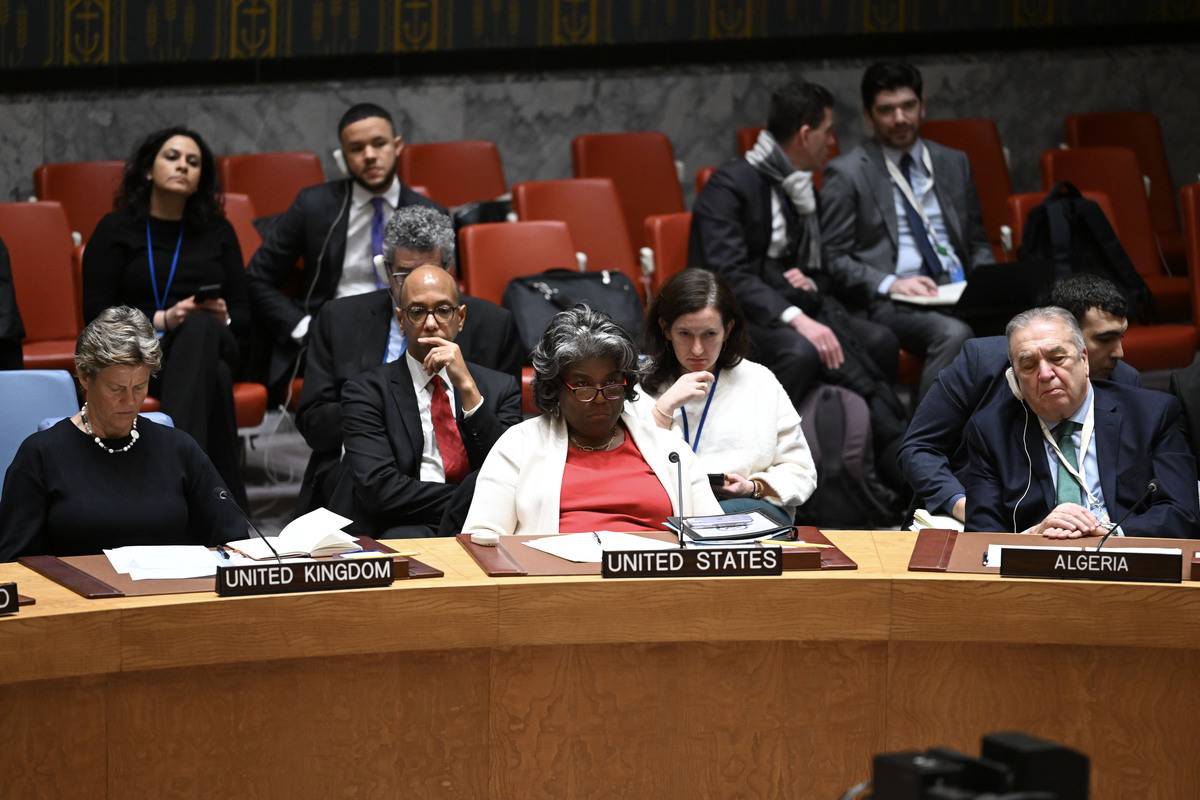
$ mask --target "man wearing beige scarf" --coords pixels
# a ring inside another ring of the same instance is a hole
[[[847,368],[844,338],[852,334],[887,378],[894,378],[898,343],[889,330],[868,320],[842,315],[848,326],[837,333],[816,317],[837,302],[822,289],[821,238],[813,176],[827,158],[833,141],[833,98],[825,88],[809,83],[793,82],[772,93],[767,127],[744,157],[726,163],[712,175],[694,205],[689,247],[689,266],[713,269],[728,283],[745,312],[756,358],[771,367],[797,404],[818,378],[853,387],[856,382],[839,380],[839,373]]]

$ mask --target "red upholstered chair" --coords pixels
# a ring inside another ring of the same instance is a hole
[[[924,364],[922,358],[901,348],[899,352],[897,375],[897,384],[915,386],[919,383]]]
[[[265,417],[268,395],[266,387],[258,383],[246,382],[235,382],[233,386],[236,419],[238,428],[251,428],[259,426]]]
[[[410,186],[416,184],[424,187],[426,196],[447,207],[458,206],[469,202],[495,199],[506,193],[507,187],[499,152],[495,144],[489,141],[469,140],[412,144],[405,145],[399,156],[399,173],[402,180]]]
[[[644,297],[646,293],[638,260],[626,230],[620,203],[611,180],[604,178],[526,181],[513,187],[513,208],[521,221],[560,220],[567,224],[574,247],[586,254],[588,271],[617,270],[625,274]]]
[[[627,236],[635,247],[644,246],[644,220],[647,216],[685,211],[682,190],[676,170],[673,150],[669,139],[660,132],[630,132],[624,133],[589,134],[576,137],[572,142],[573,175],[578,178],[610,178],[615,186],[626,222]]]
[[[539,273],[552,268],[576,269],[575,249],[567,223],[560,221],[533,221],[510,223],[488,223],[468,226],[459,230],[459,259],[462,278],[471,295],[500,304],[507,284],[514,278]]]
[[[25,368],[74,370],[75,341],[81,329],[72,266],[73,244],[66,216],[60,203],[47,201],[31,203],[0,203],[0,236],[9,251],[17,304],[23,320],[26,336],[23,346],[23,360]]]
[[[78,232],[84,243],[89,239],[98,221],[113,209],[113,201],[120,184],[124,168],[124,161],[91,161],[42,164],[35,169],[33,176],[35,194],[39,200],[59,202],[62,206],[71,230]]]
[[[1128,329],[1123,345],[1126,361],[1139,370],[1153,370],[1184,366],[1190,363],[1196,346],[1196,328],[1190,324],[1164,324],[1160,325],[1133,325]],[[1044,193],[1024,193],[1010,196],[1007,202],[1010,214],[1009,224],[1012,228],[1014,252],[1021,243],[1024,223],[1030,211],[1044,200]],[[1121,232],[1116,222],[1113,207],[1107,195],[1101,192],[1084,191],[1084,196],[1099,204],[1120,239]]]
[[[969,160],[987,234],[999,261],[1002,257],[1000,229],[1007,219],[1007,198],[1012,192],[1012,186],[1000,136],[994,121],[989,118],[967,118],[923,121],[920,135],[942,145],[965,152]]]
[[[739,156],[743,155],[753,147],[764,127],[760,126],[739,127],[736,132],[736,144],[737,152]]]
[[[699,195],[710,178],[717,168],[716,166],[707,166],[702,168],[697,172],[695,180],[695,189],[696,195]]]
[[[673,214],[649,216],[645,221],[646,238],[653,253],[655,270],[652,276],[652,296],[656,296],[666,282],[687,267],[689,239],[692,214],[687,212]]]
[[[227,156],[217,159],[217,167],[222,191],[248,195],[256,213],[263,217],[272,216],[285,212],[301,189],[324,182],[324,174],[318,155],[308,151],[276,152]]]
[[[1184,185],[1180,193],[1183,216],[1183,227],[1186,256],[1189,268],[1189,274],[1192,291],[1193,320],[1200,329],[1200,183]]]
[[[1150,288],[1160,316],[1166,318],[1190,317],[1191,289],[1187,276],[1178,277],[1166,275],[1160,258],[1140,170],[1133,152],[1127,148],[1095,147],[1063,150],[1048,150],[1043,153],[1040,164],[1043,186],[1047,190],[1060,181],[1070,181],[1080,189],[1103,192],[1108,195],[1115,212],[1120,241],[1137,270]]]
[[[262,242],[261,237],[253,224],[256,214],[252,203],[248,195],[233,193],[225,193],[223,197],[225,214],[235,231],[243,257],[244,265],[248,265],[251,258]]]
[[[1045,192],[1011,194],[1007,199],[1007,222],[1012,232],[1012,243],[1014,255],[1022,240],[1024,224],[1030,212],[1045,200]],[[1120,234],[1116,219],[1115,212],[1107,194],[1101,192],[1083,191],[1084,197],[1097,203],[1100,207],[1119,240]]]
[[[1106,146],[1124,147],[1133,151],[1142,174],[1150,179],[1148,200],[1153,227],[1164,255],[1171,266],[1182,268],[1186,262],[1184,241],[1161,129],[1156,116],[1148,112],[1071,113],[1065,120],[1066,140],[1071,148]]]
[[[533,385],[534,373],[531,367],[525,366],[522,370],[522,410],[524,414],[532,416],[540,414],[539,410],[534,399]]]

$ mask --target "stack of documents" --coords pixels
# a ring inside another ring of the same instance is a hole
[[[323,508],[319,508],[300,517],[288,524],[277,537],[253,538],[232,542],[227,545],[229,549],[254,560],[271,560],[275,558],[267,544],[273,546],[279,557],[306,558],[330,557],[361,550],[358,539],[340,530],[353,521]]]
[[[933,514],[926,509],[922,508],[916,510],[913,515],[913,522],[909,530],[916,532],[929,528],[954,530],[960,532],[964,531],[964,524],[953,517]]]

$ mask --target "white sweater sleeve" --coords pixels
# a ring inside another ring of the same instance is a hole
[[[778,497],[781,505],[792,507],[803,504],[814,492],[817,484],[817,473],[808,445],[801,428],[801,420],[783,387],[775,379],[774,384],[776,412],[776,444],[774,457],[769,467],[748,477],[761,479],[770,486],[774,497]]]
[[[511,534],[517,529],[517,491],[522,461],[524,433],[517,425],[506,431],[493,446],[478,473],[475,491],[463,528],[464,533],[491,532],[499,534]]]

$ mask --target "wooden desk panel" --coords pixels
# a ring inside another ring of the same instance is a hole
[[[107,796],[108,771],[106,739],[107,677],[91,676],[0,685],[0,726],[4,731],[0,752],[0,797],[34,800],[90,800]]]
[[[486,797],[487,789],[489,650],[448,651],[321,658],[125,674],[113,679],[109,719],[110,771],[113,798],[236,797],[292,799],[326,797]]]
[[[836,797],[850,785],[847,775],[868,775],[871,757],[884,742],[886,644],[878,643],[749,642],[737,643],[604,645],[506,648],[497,653],[493,663],[491,798],[629,797]]]
[[[145,607],[122,612],[122,670],[127,671],[169,667],[410,650],[444,650],[495,646],[495,586],[449,587],[437,585],[414,590],[415,582],[403,586],[332,593],[315,593],[224,599],[206,596],[207,601],[161,608]]]
[[[0,580],[14,580],[39,603],[0,621],[0,721],[20,733],[14,748],[0,748],[0,776],[17,776],[20,797],[359,796],[518,797],[833,796],[869,774],[871,754],[891,749],[948,745],[975,753],[982,733],[1016,727],[1078,747],[1094,759],[1094,798],[1180,797],[1200,782],[1194,746],[1200,660],[1200,587],[1056,582],[906,572],[912,533],[830,533],[860,567],[854,572],[788,574],[779,579],[603,580],[593,577],[489,580],[452,539],[406,543],[448,576],[380,590],[224,599],[202,594],[86,601],[15,565],[0,565]]]
[[[889,651],[888,750],[923,749],[936,742],[970,753],[978,752],[981,735],[998,730],[1020,730],[1068,744],[1089,756],[1092,767],[1092,798],[1177,800],[1195,796],[1200,777],[1197,738],[1200,698],[1194,686],[1200,670],[1200,652],[1119,647],[1040,646],[964,643],[893,642]]]

